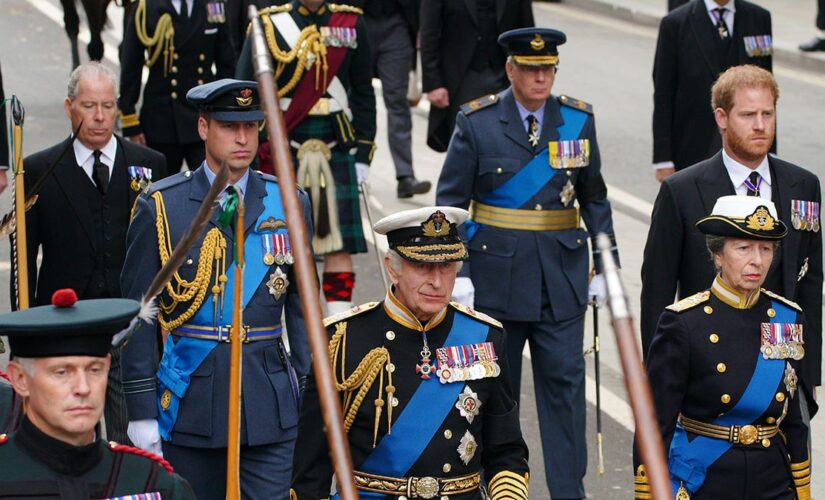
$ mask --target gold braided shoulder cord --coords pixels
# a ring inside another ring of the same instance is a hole
[[[162,299],[158,300],[159,308],[158,319],[162,328],[167,331],[172,331],[190,319],[200,308],[205,298],[214,265],[215,269],[215,283],[211,290],[217,303],[217,295],[223,291],[223,287],[226,281],[225,271],[226,241],[218,228],[213,228],[205,235],[200,252],[196,274],[192,281],[184,280],[176,271],[171,281],[164,286],[171,302],[165,303]],[[157,191],[151,195],[156,207],[156,226],[159,254],[161,265],[165,265],[172,252],[168,222],[163,198],[161,192]],[[188,308],[176,318],[165,319],[177,308],[178,304],[192,301]]]
[[[368,352],[349,377],[345,377],[345,362],[347,321],[342,321],[336,325],[336,330],[329,344],[329,354],[336,380],[336,390],[344,393],[343,410],[345,414],[344,422],[345,432],[348,433],[353,424],[358,411],[364,399],[374,383],[376,378],[379,377],[378,395],[374,402],[375,410],[373,447],[376,447],[379,423],[383,407],[385,406],[384,391],[387,396],[386,400],[390,403],[387,407],[387,416],[388,434],[391,434],[392,414],[392,402],[395,389],[392,383],[392,372],[386,368],[390,363],[390,356],[388,351],[385,347],[375,348]],[[338,361],[339,351],[341,360],[340,365],[340,380],[337,373],[339,365]],[[384,387],[384,371],[387,372],[388,384]]]
[[[167,12],[160,16],[157,23],[154,34],[150,35],[148,34],[146,22],[146,0],[140,0],[136,8],[135,15],[135,28],[136,34],[139,40],[146,48],[149,56],[145,63],[147,67],[152,67],[162,53],[164,57],[164,76],[166,76],[171,68],[174,54],[174,31],[173,22],[171,14]]]
[[[303,28],[293,48],[288,51],[282,50],[278,45],[275,34],[276,30],[269,15],[261,15],[267,44],[274,59],[277,63],[275,74],[276,79],[280,77],[287,65],[296,60],[296,67],[289,81],[279,89],[278,96],[282,97],[288,93],[296,87],[307,67],[314,62],[316,63],[316,89],[319,83],[320,73],[323,70],[323,78],[322,82],[326,85],[327,66],[326,49],[319,31],[314,24]]]

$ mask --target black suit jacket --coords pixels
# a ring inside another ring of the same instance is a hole
[[[92,181],[77,163],[71,146],[40,191],[38,200],[27,213],[28,269],[31,305],[49,304],[53,291],[62,288],[73,288],[82,299],[88,283],[95,267],[95,259],[99,257],[93,219],[102,215],[93,213],[87,193]],[[166,176],[166,162],[163,154],[117,137],[118,146],[107,195],[111,206],[124,208],[127,212],[125,219],[121,215],[110,217],[110,221],[125,220],[128,227],[129,213],[138,194],[130,186],[131,182],[127,166],[140,166],[152,169],[154,180]],[[70,138],[56,145],[31,155],[24,160],[26,168],[25,182],[27,191],[56,159]],[[113,261],[117,263],[116,282],[125,257],[126,239],[113,244]],[[39,270],[36,261],[38,249],[42,250],[43,258]],[[107,291],[109,295],[120,296],[119,289]],[[125,237],[126,227],[118,228]],[[124,203],[122,196],[129,197]]]
[[[7,137],[7,129],[5,107],[2,103],[5,97],[2,80],[2,70],[0,67],[0,166],[10,166],[9,161],[9,155]]]
[[[448,90],[451,102],[447,108],[431,107],[428,128],[428,145],[438,151],[445,151],[453,128],[441,126],[446,122],[452,124],[461,102],[454,102],[455,95],[464,80],[477,46],[483,37],[498,37],[501,33],[516,28],[534,26],[531,1],[527,0],[496,0],[496,12],[497,28],[496,33],[485,33],[479,29],[477,0],[421,0],[420,21],[420,43],[423,91],[427,92],[443,86]],[[492,67],[502,69],[502,83],[500,88],[491,89],[479,87],[475,96],[499,92],[508,86],[504,73],[505,55],[502,51],[500,60],[491,61]]]
[[[695,226],[696,222],[710,213],[717,199],[722,196],[736,194],[719,152],[715,156],[667,178],[662,184],[655,203],[642,266],[641,322],[643,351],[646,355],[660,316],[666,306],[673,302],[674,295],[683,298],[710,287],[715,274],[714,267],[705,243],[705,237]],[[781,270],[781,286],[775,292],[798,303],[806,315],[805,346],[805,357],[803,361],[803,377],[808,384],[821,385],[821,318],[823,277],[822,258],[822,237],[820,232],[794,230],[791,224],[791,199],[821,202],[820,184],[818,178],[807,170],[771,156],[769,160],[772,177],[772,194],[780,219],[789,226],[789,234],[780,242],[779,253],[780,264],[772,268],[767,281],[776,281],[775,273]],[[807,271],[802,278],[797,278],[807,262]]]
[[[703,0],[693,0],[666,15],[661,21],[654,64],[653,162],[674,161],[677,170],[708,158],[721,149],[721,141],[711,107],[710,90],[718,75],[727,68],[717,49],[718,34],[708,15]],[[772,57],[748,57],[743,38],[749,36],[768,35],[772,33],[770,13],[761,7],[743,0],[735,0],[735,12],[732,42],[735,46],[730,62],[734,65],[754,64],[770,71],[772,67]]]

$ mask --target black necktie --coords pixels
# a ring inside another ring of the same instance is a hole
[[[760,188],[762,179],[758,172],[753,171],[748,178],[744,183],[747,189],[747,196],[760,196]]]
[[[189,16],[187,1],[185,0],[181,0],[180,19],[186,21],[184,20],[188,20]]]
[[[724,40],[729,37],[729,33],[727,25],[724,18],[725,12],[728,10],[725,8],[720,8],[722,7],[714,9],[716,16],[717,21],[716,25],[720,38]]]
[[[540,134],[538,121],[533,114],[527,116],[528,126],[528,141],[533,148],[537,147],[539,143],[539,138]]]
[[[101,161],[101,151],[96,149],[93,153],[94,159],[92,174],[92,178],[101,194],[105,195],[107,191],[109,182],[109,167]]]

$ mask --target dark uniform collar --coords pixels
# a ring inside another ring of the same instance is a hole
[[[446,315],[448,307],[447,306],[436,314],[424,325],[414,316],[412,312],[395,297],[392,288],[387,293],[384,302],[384,307],[385,311],[390,318],[407,328],[418,331],[429,331],[433,329],[443,321]]]
[[[760,295],[760,290],[758,289],[754,292],[748,295],[742,294],[741,292],[734,290],[731,286],[724,282],[720,275],[717,275],[711,287],[711,293],[723,302],[732,307],[738,309],[750,309],[758,302]]]
[[[31,456],[44,464],[53,471],[61,475],[78,476],[83,475],[99,464],[103,457],[104,448],[99,439],[88,445],[78,447],[51,437],[41,431],[24,416],[20,427],[13,437],[15,443]]]
[[[315,16],[320,16],[325,14],[327,10],[327,6],[325,1],[315,12],[312,12],[306,7],[298,0],[294,0],[294,6],[299,14],[304,17]]]

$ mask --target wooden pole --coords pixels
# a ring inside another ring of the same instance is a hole
[[[233,252],[235,259],[235,271],[233,299],[233,316],[230,343],[230,372],[229,377],[227,461],[227,480],[226,499],[231,500],[240,500],[240,480],[239,475],[240,453],[240,423],[241,411],[240,407],[242,392],[242,350],[244,338],[242,334],[243,324],[242,306],[243,300],[244,248],[244,217],[245,213],[244,202],[239,192],[234,235],[235,247]]]
[[[248,8],[252,31],[252,57],[265,116],[268,138],[272,153],[274,170],[278,178],[295,260],[294,267],[305,324],[313,361],[314,376],[318,387],[322,413],[340,498],[344,500],[354,500],[359,497],[355,486],[348,441],[343,426],[342,412],[328,353],[328,338],[324,326],[313,256],[310,245],[310,236],[304,223],[303,212],[297,196],[295,175],[286,128],[277,96],[278,90],[257,9],[253,5]]]
[[[18,310],[24,310],[29,308],[28,256],[27,245],[25,197],[24,170],[22,152],[22,142],[23,136],[22,129],[24,118],[24,112],[22,106],[16,96],[13,96],[12,102],[13,132],[13,141],[14,149],[13,153],[14,177],[15,227],[15,251],[17,290],[17,304]]]
[[[643,366],[624,287],[615,261],[611,252],[611,242],[608,236],[602,233],[597,236],[597,246],[601,253],[608,295],[608,302],[624,375],[624,379],[634,416],[637,442],[651,488],[652,498],[656,500],[669,500],[673,499],[668,470],[659,427],[656,417],[649,383]]]

